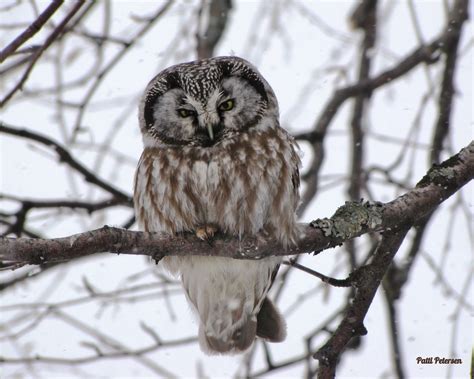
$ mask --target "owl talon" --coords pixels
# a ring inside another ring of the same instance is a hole
[[[205,225],[197,228],[195,233],[198,238],[209,243],[211,243],[214,236],[217,231],[217,227],[210,225]]]

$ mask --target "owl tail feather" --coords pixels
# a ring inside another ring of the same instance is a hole
[[[255,320],[248,319],[241,326],[234,330],[230,336],[226,335],[217,337],[209,334],[205,334],[203,327],[201,326],[199,332],[199,339],[204,351],[212,354],[239,353],[248,349],[255,339],[256,334],[257,324]]]
[[[204,325],[201,324],[199,330],[199,341],[203,350],[209,354],[233,354],[240,353],[248,349],[252,344],[257,336],[269,342],[280,342],[284,340],[286,336],[286,324],[283,318],[272,302],[266,297],[263,301],[257,317],[253,316],[244,317],[237,321],[233,327],[217,335],[211,331],[206,333]]]
[[[286,337],[286,323],[282,316],[268,297],[265,297],[260,310],[257,316],[257,328],[256,332],[257,336],[269,342],[279,342],[283,341]]]

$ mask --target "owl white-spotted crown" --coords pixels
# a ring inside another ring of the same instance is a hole
[[[214,146],[224,139],[256,126],[264,116],[278,118],[278,107],[276,98],[270,86],[254,67],[243,59],[235,57],[220,57],[186,63],[170,67],[158,74],[147,86],[140,108],[140,125],[145,141],[145,146],[154,146],[162,144],[175,145],[189,145],[207,147]]]

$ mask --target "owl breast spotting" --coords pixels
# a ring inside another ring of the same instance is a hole
[[[136,215],[140,228],[146,231],[170,233],[193,232],[203,239],[210,238],[216,231],[237,237],[250,236],[263,231],[286,247],[295,242],[298,234],[295,212],[299,199],[299,160],[293,138],[280,126],[277,100],[269,84],[249,62],[236,57],[220,57],[175,65],[161,72],[147,86],[139,110],[140,126],[145,146],[136,172],[134,198]],[[208,353],[239,353],[250,347],[257,336],[271,342],[281,342],[286,336],[285,322],[267,295],[277,272],[281,258],[270,257],[255,261],[216,257],[166,257],[161,261],[168,270],[180,276],[188,299],[199,318],[199,339],[201,348]]]

